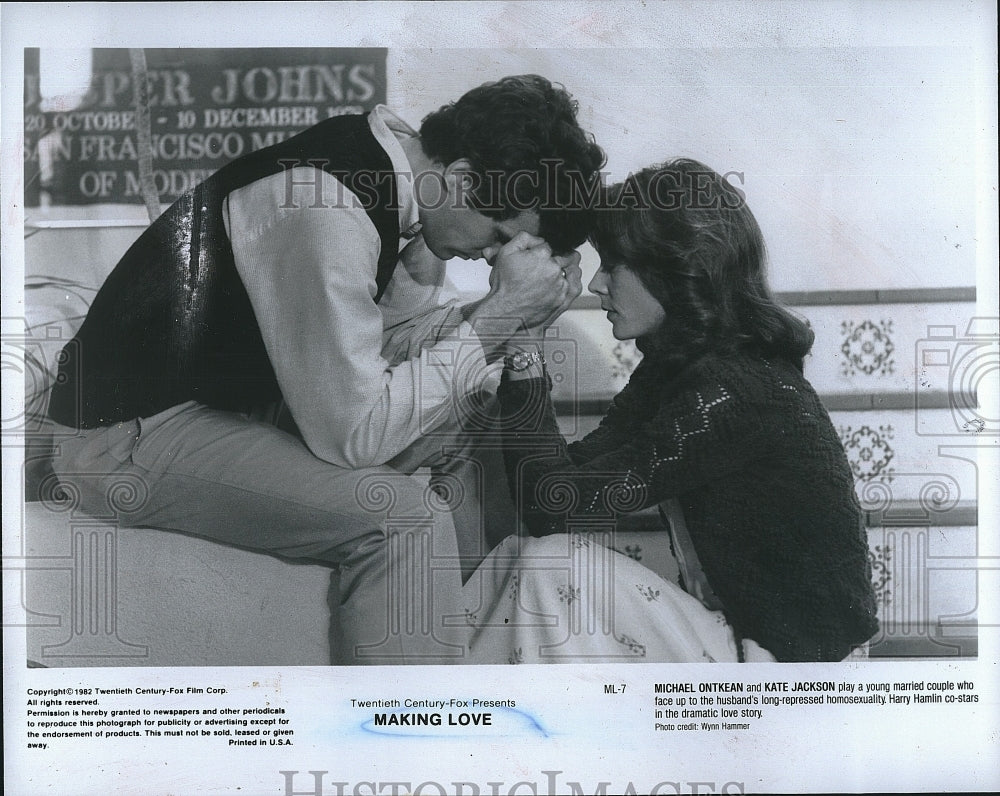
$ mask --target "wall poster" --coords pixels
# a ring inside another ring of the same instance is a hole
[[[168,204],[230,160],[278,142],[330,116],[364,112],[385,101],[385,52],[376,48],[357,50],[309,48],[201,49],[147,49],[145,53],[154,183],[161,201]],[[90,86],[72,110],[50,109],[41,96],[38,49],[25,52],[25,206],[143,202],[137,162],[140,145],[137,139],[134,75],[127,49],[98,49],[93,52]]]

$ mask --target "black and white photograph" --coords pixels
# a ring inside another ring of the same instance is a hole
[[[997,6],[979,0],[682,1],[2,4],[4,746],[6,794],[515,794],[962,791],[1000,788],[998,677],[1000,346],[997,270]]]

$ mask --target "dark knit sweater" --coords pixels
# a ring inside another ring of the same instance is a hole
[[[533,536],[560,533],[591,518],[616,516],[678,498],[702,567],[738,637],[752,638],[782,661],[839,660],[876,633],[875,607],[865,530],[848,462],[828,415],[811,386],[791,363],[748,355],[707,354],[673,375],[647,355],[596,430],[568,447],[559,433],[545,379],[502,380],[499,396],[506,429],[505,456],[508,478],[522,517]]]

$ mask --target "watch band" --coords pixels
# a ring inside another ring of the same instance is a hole
[[[545,360],[541,353],[536,351],[528,352],[520,351],[505,356],[503,362],[506,369],[516,372],[524,371],[533,364],[545,364]]]

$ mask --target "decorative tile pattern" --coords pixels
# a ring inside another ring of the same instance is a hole
[[[892,601],[892,595],[890,586],[891,576],[890,568],[891,558],[891,552],[887,545],[874,545],[868,552],[868,559],[872,569],[872,583],[876,599],[876,605],[881,606],[888,606]]]
[[[892,425],[879,425],[876,429],[865,424],[856,429],[849,426],[840,426],[838,431],[855,478],[864,481],[878,480],[884,482],[892,482],[895,472],[890,464],[895,456],[895,452],[889,442],[893,438],[894,432]]]
[[[841,333],[844,337],[841,347],[843,358],[840,371],[846,376],[853,376],[858,373],[886,375],[894,372],[895,362],[892,355],[895,347],[890,337],[893,331],[893,320],[882,320],[877,324],[868,319],[857,325],[852,321],[843,321],[841,325]]]

